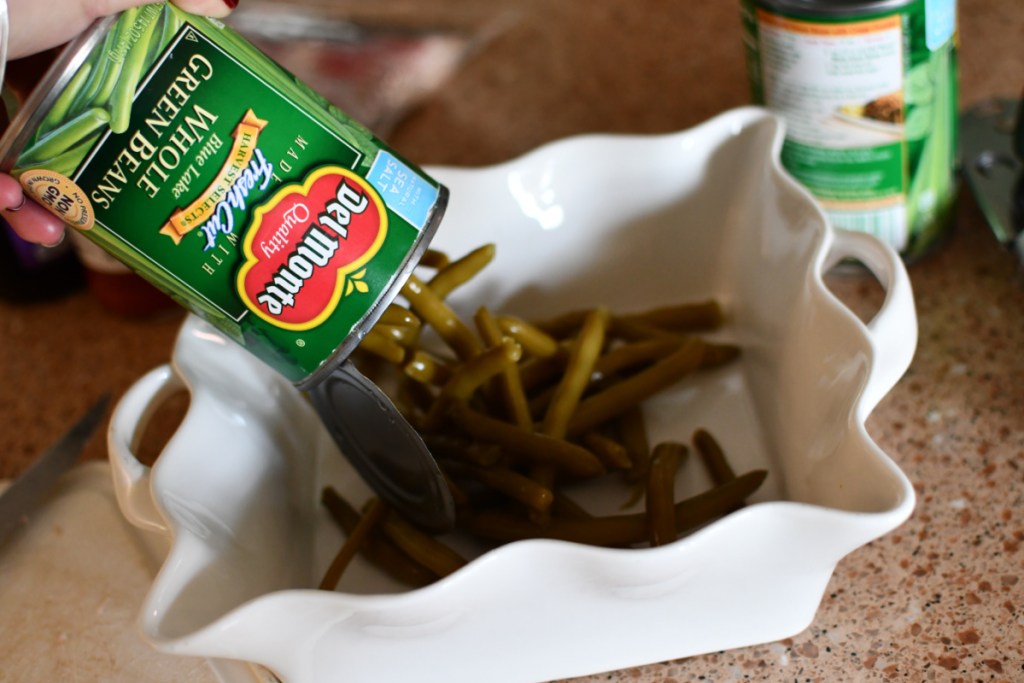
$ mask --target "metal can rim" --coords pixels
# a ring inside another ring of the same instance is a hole
[[[106,34],[111,25],[116,21],[120,12],[97,20],[64,48],[19,109],[0,141],[0,172],[10,172],[33,132],[91,52]]]
[[[756,6],[773,11],[800,14],[808,17],[821,18],[855,18],[865,14],[877,14],[897,11],[913,4],[919,0],[841,0],[824,3],[820,0],[752,0]]]

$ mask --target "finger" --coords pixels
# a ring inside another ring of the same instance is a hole
[[[27,56],[65,43],[87,28],[93,20],[136,6],[147,4],[149,0],[67,0],[43,2],[36,0],[31,2],[10,2],[9,7],[9,24],[12,28],[9,35],[8,58],[13,59]],[[224,18],[237,4],[239,0],[176,0],[176,5],[193,14]],[[55,12],[62,18],[59,22],[53,22]]]
[[[15,178],[5,174],[0,174],[0,210],[14,209],[17,210],[26,200],[20,184]]]
[[[63,240],[65,228],[61,220],[31,200],[26,200],[22,208],[16,211],[5,209],[0,212],[9,224],[22,239],[47,246],[55,246]]]
[[[174,4],[187,12],[201,16],[224,17],[238,4],[238,0],[173,0]],[[103,2],[93,3],[98,7],[97,16],[102,16],[145,4],[150,4],[152,0],[103,0]]]
[[[202,16],[219,17],[224,17],[233,9],[237,6],[239,0],[175,0],[175,4],[185,11]]]
[[[28,241],[50,246],[58,244],[64,237],[64,223],[39,205],[25,196],[18,181],[6,174],[0,174],[0,213],[19,236]]]

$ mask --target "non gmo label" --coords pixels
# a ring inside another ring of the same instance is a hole
[[[88,230],[93,227],[95,219],[93,208],[84,191],[73,181],[59,173],[48,169],[36,169],[22,174],[19,179],[24,190],[38,202],[60,217],[68,225],[80,230]]]

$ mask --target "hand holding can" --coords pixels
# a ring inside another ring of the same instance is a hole
[[[398,291],[434,233],[446,202],[447,191],[218,20],[191,15],[168,3],[131,8],[97,22],[63,52],[0,143],[0,169],[14,175],[28,194],[60,218],[303,388],[316,384],[340,364]]]

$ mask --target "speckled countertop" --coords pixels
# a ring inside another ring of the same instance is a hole
[[[855,680],[1024,681],[1024,367],[1024,284],[1014,259],[992,238],[972,198],[963,194],[949,240],[941,249],[909,268],[919,313],[920,345],[910,370],[869,419],[869,432],[909,476],[920,495],[915,513],[902,527],[851,554],[839,564],[812,626],[783,641],[582,679],[590,681],[828,681]],[[736,3],[687,0],[428,0],[337,0],[354,15],[379,21],[412,21],[468,28],[485,38],[445,87],[390,134],[390,142],[417,163],[479,165],[497,162],[558,137],[581,132],[663,132],[685,128],[748,100]],[[14,475],[102,391],[122,392],[141,374],[167,359],[182,314],[174,312],[147,319],[124,319],[105,311],[87,291],[37,305],[0,304],[0,478]],[[961,106],[999,95],[1015,96],[1024,84],[1024,9],[1019,0],[961,0]],[[853,308],[870,308],[878,294],[868,283],[846,277],[832,282]],[[95,437],[84,457],[105,458],[103,438]]]

